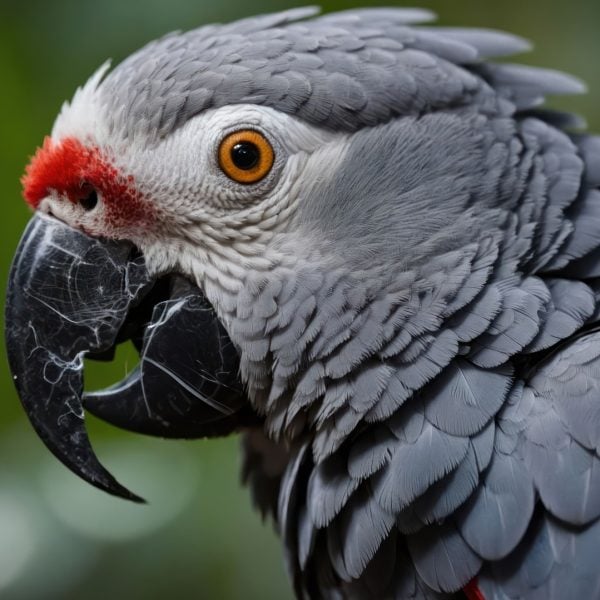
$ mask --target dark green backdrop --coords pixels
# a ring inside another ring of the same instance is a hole
[[[92,421],[90,425],[93,440],[102,459],[124,483],[151,501],[149,507],[134,506],[106,496],[76,479],[48,454],[32,432],[14,394],[2,348],[0,358],[0,598],[204,598],[226,599],[239,598],[281,599],[290,598],[281,552],[269,523],[264,525],[250,507],[249,494],[238,486],[237,440],[179,443],[128,436]],[[0,220],[0,279],[4,287],[11,256],[29,213],[20,197],[19,179],[27,159],[48,132],[60,105],[108,56],[117,62],[148,40],[167,32],[292,6],[276,0],[201,2],[197,0],[0,0],[0,179],[3,211]],[[509,30],[534,40],[536,48],[524,61],[570,71],[589,82],[589,96],[557,100],[555,104],[581,112],[593,127],[600,132],[600,68],[600,2],[596,0],[506,0],[491,2],[479,0],[423,1],[419,5],[436,10],[444,24],[496,27]],[[135,353],[125,347],[114,365],[92,366],[86,385],[96,387],[117,381],[135,361]],[[324,1],[326,11],[384,2]]]

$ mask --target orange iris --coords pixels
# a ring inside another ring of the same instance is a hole
[[[218,157],[220,169],[231,179],[242,184],[253,184],[263,179],[270,171],[273,165],[275,157],[273,147],[263,134],[254,130],[240,130],[229,134],[222,140],[218,150]]]

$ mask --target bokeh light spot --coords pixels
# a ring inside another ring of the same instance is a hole
[[[0,491],[0,593],[18,580],[27,569],[35,554],[37,542],[35,529],[31,523],[26,509],[18,498],[9,492]]]
[[[197,472],[190,454],[182,444],[157,440],[144,440],[136,437],[133,441],[107,441],[95,445],[104,465],[117,465],[114,471],[118,479],[131,489],[148,500],[149,505],[138,505],[108,495],[80,480],[51,457],[42,469],[42,490],[50,509],[61,522],[81,535],[101,541],[127,541],[150,534],[169,523],[181,513],[193,498],[197,482]]]

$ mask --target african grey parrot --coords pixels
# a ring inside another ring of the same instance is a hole
[[[7,343],[16,386],[34,427],[51,450],[70,468],[101,489],[137,500],[98,463],[85,433],[83,407],[124,428],[155,435],[192,438],[243,432],[244,478],[262,512],[272,516],[283,542],[288,569],[298,598],[406,598],[535,599],[600,598],[600,270],[600,138],[574,131],[583,127],[575,116],[541,108],[545,95],[579,93],[584,88],[576,79],[554,71],[487,61],[527,49],[527,43],[511,35],[485,30],[428,27],[431,14],[420,10],[354,10],[321,16],[310,7],[169,35],[144,47],[110,72],[105,64],[61,111],[50,136],[32,159],[23,180],[25,198],[36,211],[17,252],[8,286]],[[141,363],[124,381],[100,392],[82,395],[82,356],[109,359],[117,343],[131,338],[138,349]]]

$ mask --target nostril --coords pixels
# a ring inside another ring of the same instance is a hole
[[[89,192],[83,197],[78,200],[79,205],[86,211],[90,211],[94,209],[97,205],[98,201],[98,195],[95,189],[91,188]]]

